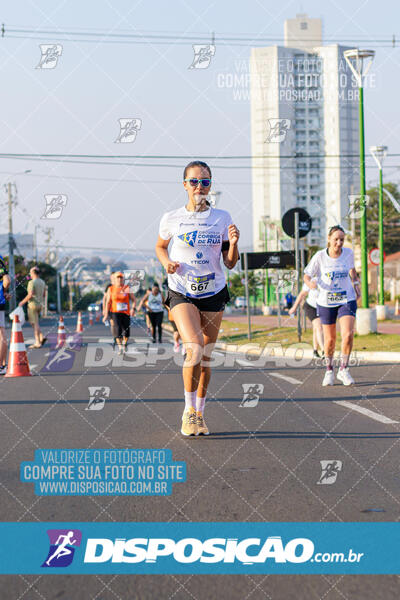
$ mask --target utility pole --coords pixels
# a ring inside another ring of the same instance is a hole
[[[8,239],[9,261],[8,268],[11,281],[10,290],[10,299],[9,303],[11,311],[16,308],[16,291],[15,272],[15,268],[14,253],[15,243],[13,237],[12,214],[12,184],[10,181],[7,185],[8,195]]]

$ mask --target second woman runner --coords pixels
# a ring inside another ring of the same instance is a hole
[[[330,228],[328,235],[328,245],[326,249],[318,251],[304,270],[304,280],[307,286],[312,289],[318,288],[317,313],[323,325],[326,367],[326,371],[322,385],[326,386],[334,384],[333,360],[336,341],[336,322],[339,318],[341,338],[341,358],[337,377],[345,386],[354,384],[354,380],[350,374],[348,368],[349,358],[352,350],[357,306],[357,300],[360,296],[359,281],[354,265],[354,255],[352,250],[343,246],[345,235],[342,227],[337,225]]]
[[[211,207],[207,199],[211,186],[211,170],[205,162],[193,161],[187,165],[184,171],[183,184],[189,200],[184,207],[165,213],[161,220],[155,253],[168,274],[168,292],[166,303],[170,308],[186,351],[183,372],[185,407],[182,418],[181,433],[185,436],[208,435],[209,431],[204,419],[204,411],[206,395],[211,373],[208,365],[213,347],[217,338],[225,305],[230,300],[221,263],[221,256],[226,267],[231,270],[236,264],[239,257],[238,247],[239,231],[232,221],[230,214],[226,211]]]

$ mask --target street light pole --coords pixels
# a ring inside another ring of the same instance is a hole
[[[362,308],[358,311],[357,318],[357,332],[360,334],[367,334],[377,330],[376,319],[369,308],[368,291],[368,267],[367,244],[367,223],[365,186],[365,154],[364,121],[363,86],[363,80],[370,68],[375,54],[373,50],[352,49],[344,51],[344,57],[354,76],[358,85],[359,95],[359,142],[360,164],[360,207],[361,211],[360,226],[361,268],[361,302]]]
[[[386,317],[386,309],[384,299],[384,258],[383,235],[383,161],[387,153],[387,146],[370,146],[370,151],[378,166],[379,172],[379,198],[378,213],[379,235],[379,259],[380,263],[379,268],[379,296],[377,308],[377,320],[384,320]]]
[[[361,261],[361,296],[363,308],[368,308],[369,304],[368,299],[368,273],[367,240],[367,220],[366,209],[365,186],[365,148],[364,125],[363,83],[363,79],[366,75],[372,63],[375,52],[372,50],[366,50],[352,49],[344,52],[344,57],[352,72],[357,82],[359,91],[359,142],[360,164],[360,206],[361,210],[360,229]]]

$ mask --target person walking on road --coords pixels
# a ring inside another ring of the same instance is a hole
[[[181,433],[185,436],[208,435],[209,431],[204,419],[204,412],[207,390],[211,374],[209,364],[211,353],[217,339],[225,305],[230,299],[223,270],[221,264],[221,256],[226,267],[231,270],[236,264],[239,257],[238,247],[239,231],[232,221],[230,214],[226,211],[211,207],[207,199],[211,186],[212,179],[210,167],[206,163],[194,160],[185,167],[183,177],[183,184],[187,194],[187,203],[184,207],[165,213],[161,219],[156,249],[157,256],[168,275],[168,291],[166,303],[169,307],[185,347],[186,354],[183,369],[185,408],[183,413]]]
[[[103,321],[110,319],[114,341],[118,345],[119,355],[126,353],[130,332],[130,317],[135,315],[136,305],[136,299],[134,294],[129,291],[129,286],[124,284],[124,276],[122,272],[116,272],[114,275],[114,283],[108,289],[106,293],[106,298],[103,311]]]
[[[348,368],[349,358],[352,350],[357,306],[357,301],[360,296],[360,283],[354,265],[354,255],[352,250],[343,246],[345,235],[344,230],[339,224],[330,228],[328,235],[328,247],[316,253],[304,271],[304,281],[310,289],[318,289],[317,308],[317,313],[323,325],[326,371],[322,385],[327,386],[334,384],[334,377],[333,360],[336,342],[336,323],[339,319],[341,336],[341,352],[340,367],[336,376],[346,386],[354,384],[354,380],[350,374]]]
[[[30,275],[31,279],[28,283],[27,290],[27,294],[23,300],[19,304],[20,307],[27,303],[28,319],[34,330],[35,343],[29,346],[29,348],[40,348],[47,340],[41,331],[39,321],[42,309],[43,309],[46,286],[45,282],[40,277],[40,272],[39,267],[35,266],[30,269]]]
[[[11,281],[2,258],[0,256],[0,375],[4,375],[6,372],[7,342],[5,327],[5,309],[6,299],[8,299],[7,291],[9,288]]]
[[[152,338],[152,342],[156,344],[156,332],[158,335],[158,342],[162,344],[162,324],[164,313],[164,309],[165,299],[163,294],[160,290],[159,286],[156,282],[151,289],[151,291],[148,290],[145,295],[141,300],[140,307],[144,304],[151,324]]]
[[[303,305],[306,316],[312,324],[313,334],[313,354],[314,358],[320,358],[318,351],[318,346],[321,350],[324,357],[324,346],[323,329],[321,321],[317,314],[317,310],[316,306],[318,295],[318,289],[311,289],[304,283],[301,291],[294,304],[289,310],[289,315],[294,315],[299,305],[305,300]]]
[[[107,296],[107,292],[109,289],[114,283],[114,276],[115,272],[114,271],[110,273],[110,283],[108,283],[105,289],[102,302],[102,310],[104,316],[105,310],[105,305]],[[109,314],[109,321],[111,318],[111,314]],[[106,325],[108,323],[107,321]]]

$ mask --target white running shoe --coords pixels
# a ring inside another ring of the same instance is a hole
[[[347,368],[340,368],[337,373],[337,379],[338,379],[346,386],[353,385],[355,382],[351,375],[350,376],[349,369]]]
[[[329,386],[334,385],[334,371],[332,370],[327,370],[325,373],[324,380],[323,378],[322,386]]]
[[[175,342],[174,345],[174,352],[177,353],[178,353],[180,349],[180,345],[178,341],[178,343]]]

